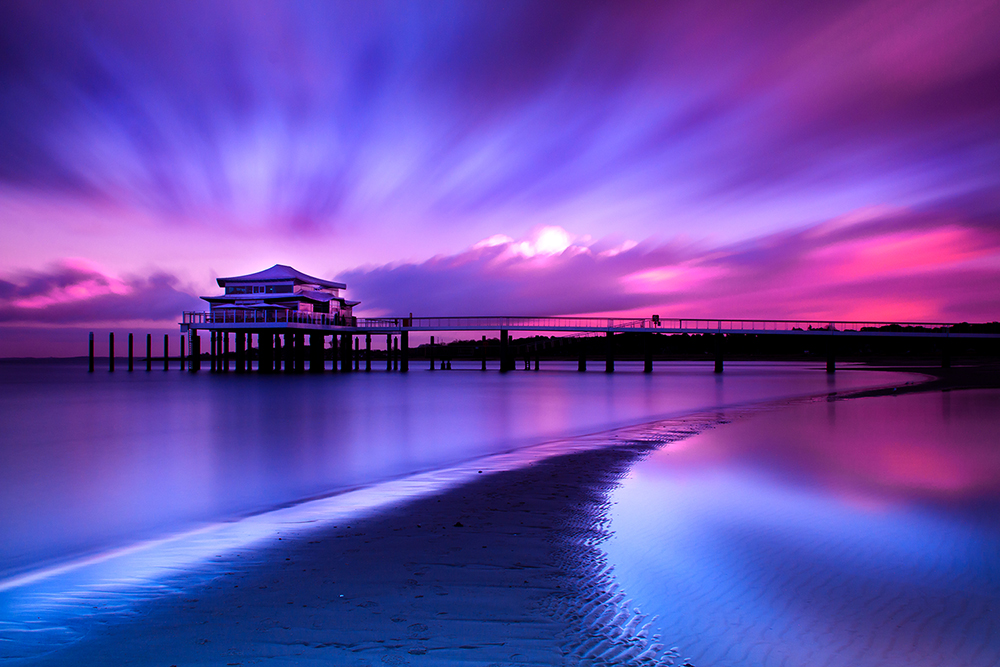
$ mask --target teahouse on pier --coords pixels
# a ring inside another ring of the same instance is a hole
[[[183,369],[185,355],[190,358],[189,370],[199,371],[203,360],[201,331],[208,332],[208,360],[213,371],[228,371],[232,359],[237,373],[255,370],[251,357],[255,355],[257,372],[323,372],[331,352],[333,370],[351,371],[372,369],[372,336],[386,336],[386,370],[408,371],[410,362],[409,333],[499,332],[499,371],[515,370],[513,331],[564,335],[568,341],[593,340],[569,337],[598,334],[604,338],[605,371],[614,372],[614,337],[618,334],[642,335],[645,373],[654,370],[651,339],[654,334],[682,334],[706,336],[713,340],[715,372],[722,372],[727,338],[733,336],[809,336],[826,349],[826,372],[834,372],[838,341],[862,337],[939,338],[943,366],[950,365],[949,340],[968,338],[1000,338],[996,325],[971,325],[963,323],[847,322],[681,318],[511,317],[427,317],[357,318],[352,311],[360,303],[345,298],[346,284],[310,276],[280,263],[257,273],[216,279],[224,294],[202,297],[209,305],[209,311],[182,313],[181,334],[187,336],[186,355],[182,341],[180,358]],[[578,371],[586,371],[588,346],[579,343]],[[152,369],[151,337],[146,338],[146,370]],[[482,371],[487,369],[486,335],[480,350]],[[114,334],[109,335],[110,370],[114,369]],[[132,370],[132,338],[129,334],[128,367]],[[90,342],[90,371],[94,366],[93,333]],[[434,339],[431,335],[430,368],[434,369]],[[168,365],[168,341],[165,335],[163,362]],[[535,346],[535,370],[539,367],[538,350]]]

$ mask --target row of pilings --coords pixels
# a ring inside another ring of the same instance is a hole
[[[338,333],[284,330],[280,333],[244,331],[191,331],[182,335],[172,350],[173,338],[166,334],[154,355],[152,334],[146,334],[144,358],[134,355],[137,338],[128,333],[125,358],[129,372],[144,363],[146,370],[178,368],[182,370],[244,373],[254,370],[264,373],[324,372],[329,360],[333,370],[343,372],[381,370],[406,372],[412,359],[422,358],[431,370],[449,370],[454,358],[480,361],[482,370],[487,370],[487,359],[499,359],[500,371],[539,369],[541,358],[576,359],[578,371],[587,371],[589,362],[603,359],[605,372],[614,372],[616,349],[628,358],[644,358],[644,372],[652,372],[654,352],[661,359],[667,344],[684,358],[694,352],[714,357],[714,371],[723,372],[724,358],[731,354],[741,357],[774,354],[778,347],[791,347],[793,338],[778,337],[768,343],[771,337],[738,335],[707,334],[688,337],[644,333],[626,334],[603,333],[598,336],[574,336],[521,338],[516,340],[505,330],[496,338],[437,344],[433,335],[429,343],[410,349],[407,343],[408,333]],[[810,336],[801,340],[809,345],[808,354],[826,354],[826,371],[833,373],[836,367],[836,348],[843,347],[836,336]],[[934,342],[943,367],[951,366],[951,352],[946,338]],[[115,334],[110,332],[108,340],[108,369],[116,370]],[[918,342],[912,339],[901,339],[895,343],[885,337],[880,344],[889,352],[902,343],[909,347]],[[95,368],[94,335],[91,331],[89,345],[89,371]],[[372,339],[385,336],[385,350],[372,348]],[[742,340],[761,348],[755,350]]]
[[[318,333],[314,332],[252,333],[244,331],[210,331],[206,337],[208,345],[207,354],[202,353],[202,336],[193,331],[180,335],[176,355],[171,354],[170,335],[164,334],[160,355],[154,357],[152,335],[147,333],[144,362],[146,372],[156,367],[168,370],[173,367],[194,372],[204,369],[219,372],[299,373],[304,372],[320,373],[326,371],[326,361],[332,359],[333,371],[372,371],[372,334],[363,335]],[[408,368],[407,332],[386,335],[385,370],[406,372]],[[136,363],[134,335],[129,332],[127,342],[127,371],[134,371]],[[108,339],[108,370],[114,373],[116,364],[115,334],[111,332]],[[95,371],[95,333],[89,332],[88,372]],[[332,339],[332,346],[326,347],[327,339]],[[366,344],[363,350],[360,346],[362,338]]]

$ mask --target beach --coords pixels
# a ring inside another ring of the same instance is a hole
[[[632,590],[622,590],[602,546],[610,538],[611,496],[638,463],[655,453],[666,452],[741,415],[780,410],[791,404],[853,400],[941,389],[947,378],[921,383],[916,375],[895,375],[905,381],[873,390],[854,390],[761,402],[625,427],[550,443],[534,454],[520,454],[523,464],[490,463],[487,456],[481,467],[432,492],[397,499],[335,525],[310,518],[285,520],[279,528],[207,559],[179,562],[157,580],[155,592],[116,607],[114,590],[102,599],[94,590],[94,612],[67,620],[73,639],[16,660],[13,664],[50,665],[79,664],[187,665],[314,664],[355,665],[688,664],[676,637],[659,635],[665,623],[632,599]],[[959,371],[955,386],[996,386],[994,372]]]
[[[652,450],[711,426],[713,417],[702,416],[609,434],[604,446],[538,461],[523,468],[490,474],[440,494],[386,509],[377,516],[324,530],[287,530],[264,547],[236,553],[222,561],[223,574],[207,584],[142,604],[132,613],[92,627],[84,638],[31,663],[39,665],[86,664],[184,665],[337,664],[654,664],[670,658],[669,648],[649,628],[650,620],[629,606],[607,570],[599,545],[606,536],[607,494],[635,461]]]

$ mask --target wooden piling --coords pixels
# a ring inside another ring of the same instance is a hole
[[[210,333],[210,371],[214,373],[218,372],[217,361],[217,350],[219,342],[219,338],[216,331],[212,330]]]
[[[718,334],[714,334],[715,342],[715,358],[714,373],[723,373],[723,359],[724,353],[723,349],[724,343],[724,335],[720,333]]]
[[[578,372],[586,372],[587,368],[586,347],[586,338],[578,338],[578,349],[579,353],[578,362]]]
[[[399,371],[401,367],[401,363],[400,342],[398,337],[394,337],[393,370]]]
[[[356,336],[352,336],[354,343],[354,371],[360,371],[360,338]]]
[[[133,333],[128,333],[128,372],[133,372],[134,368],[134,340]]]
[[[341,337],[341,372],[348,373],[352,371],[352,357],[351,336],[347,334],[343,334]]]
[[[245,372],[246,364],[246,342],[245,333],[241,331],[236,331],[236,371],[239,375]]]
[[[481,370],[486,372],[487,368],[487,356],[486,341],[486,337],[487,336],[483,335],[481,341]]]
[[[605,373],[614,373],[614,333],[609,330],[606,334],[606,364]]]
[[[94,371],[94,333],[90,331],[89,336],[89,342],[88,365],[88,372],[93,373]]]
[[[186,367],[185,339],[185,334],[180,334],[179,353],[179,358],[180,370],[184,371]],[[188,333],[187,336],[190,341],[191,333]]]
[[[393,363],[392,344],[393,336],[390,334],[386,334],[386,372],[392,371]]]
[[[370,333],[366,333],[365,340],[366,345],[365,350],[365,371],[370,373],[371,369],[371,342],[372,342]]]
[[[648,333],[643,334],[644,360],[644,373],[652,373],[653,369],[652,346],[652,334]]]
[[[435,370],[434,355],[435,337],[431,335],[428,350],[428,354],[430,362],[429,370]]]
[[[833,334],[830,334],[827,338],[827,348],[826,371],[830,375],[835,372],[835,368],[836,342]]]
[[[164,334],[163,341],[163,370],[166,371],[169,369],[169,347],[168,342],[169,338],[168,334]]]
[[[147,372],[151,371],[152,366],[151,347],[151,334],[147,333],[146,342],[146,370]]]
[[[189,335],[192,346],[192,354],[190,362],[190,372],[199,372],[201,369],[201,338],[197,331],[192,331]]]
[[[109,335],[109,372],[114,372],[115,368],[114,333],[112,331]]]
[[[325,369],[324,350],[325,336],[316,332],[310,333],[310,348],[311,352],[310,365],[310,373],[317,374],[323,373]]]
[[[500,330],[500,372],[503,373],[508,371],[508,343],[509,339],[507,330]]]
[[[408,339],[408,331],[402,330],[400,336],[399,354],[400,358],[400,372],[408,372],[408,358],[409,354]],[[412,323],[412,312],[410,315],[410,320]]]
[[[947,334],[942,340],[942,362],[941,366],[943,369],[947,369],[951,367],[951,351],[950,340]]]

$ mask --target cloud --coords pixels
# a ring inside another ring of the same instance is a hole
[[[954,212],[897,210],[863,211],[793,231],[761,236],[734,244],[712,246],[687,243],[624,242],[610,248],[599,242],[575,243],[550,253],[524,252],[524,247],[534,248],[538,241],[492,237],[462,252],[421,262],[363,268],[342,274],[367,312],[431,316],[512,315],[560,315],[656,312],[664,317],[705,317],[894,320],[997,320],[1000,290],[1000,216],[960,216]]]
[[[255,2],[252,8],[225,0],[144,3],[6,2],[1,13],[0,183],[10,187],[152,212],[173,224],[207,227],[223,224],[297,235],[365,228],[371,240],[408,227],[445,238],[471,227],[518,236],[533,225],[560,225],[600,236],[612,223],[636,238],[693,223],[732,238],[800,224],[881,200],[911,204],[970,187],[998,186],[1000,143],[994,128],[1000,109],[1000,7],[990,0],[779,4],[728,0],[682,3],[512,2],[411,3]]]
[[[182,311],[201,309],[204,303],[179,287],[179,281],[168,273],[158,272],[147,276],[120,278],[104,273],[97,267],[79,260],[64,260],[43,271],[23,272],[0,279],[0,321],[5,325],[13,323],[62,324],[178,321]]]

